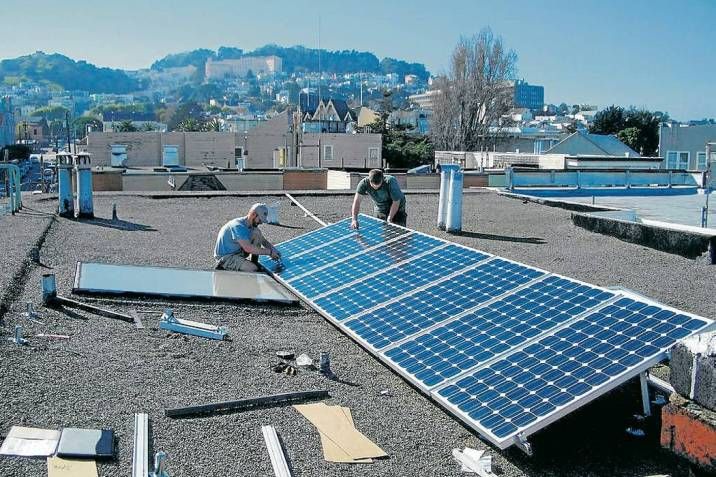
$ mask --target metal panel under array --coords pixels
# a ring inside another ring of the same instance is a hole
[[[676,341],[713,325],[713,321],[674,309],[622,292],[607,290],[361,215],[359,231],[351,230],[349,218],[278,245],[286,268],[276,272],[272,261],[262,257],[262,265],[293,292],[389,366],[498,447],[504,449],[608,391],[666,358],[666,352]]]
[[[73,292],[80,293],[159,295],[164,296],[194,298],[213,298],[217,299],[271,301],[289,303],[297,301],[294,297],[268,276],[262,274],[213,270],[196,270],[172,268],[78,262],[76,272]]]

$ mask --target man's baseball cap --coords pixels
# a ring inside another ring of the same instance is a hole
[[[268,206],[264,203],[255,203],[251,208],[249,212],[255,212],[260,219],[262,223],[266,223],[268,219]]]

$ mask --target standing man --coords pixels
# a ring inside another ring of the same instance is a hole
[[[397,179],[390,175],[384,175],[382,171],[378,169],[374,169],[369,172],[368,177],[361,180],[357,187],[352,207],[352,220],[351,227],[355,229],[359,229],[358,216],[360,206],[363,196],[370,195],[374,202],[374,208],[375,216],[390,223],[394,223],[402,226],[406,226],[407,217],[406,208],[406,200],[404,195],[399,186]]]
[[[219,232],[215,247],[214,256],[217,261],[216,269],[223,270],[254,272],[258,271],[258,255],[268,255],[274,260],[278,260],[281,256],[278,250],[267,240],[263,236],[258,227],[261,223],[266,223],[268,216],[268,207],[262,203],[256,203],[250,209],[246,216],[233,219],[226,223]]]

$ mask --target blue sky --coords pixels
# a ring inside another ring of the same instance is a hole
[[[132,69],[145,68],[165,54],[203,47],[215,49],[223,45],[250,49],[266,44],[318,46],[318,17],[321,17],[321,47],[329,49],[354,49],[374,52],[379,58],[388,56],[424,63],[434,74],[446,71],[452,49],[461,35],[471,35],[488,25],[518,54],[519,75],[531,83],[544,85],[546,102],[634,105],[668,112],[677,120],[716,116],[716,0],[667,1],[663,0],[522,1],[436,0],[287,1],[281,0],[246,1],[242,0],[127,0],[104,2],[72,0],[37,0],[33,1],[1,0],[0,16],[6,19],[12,14],[16,20],[3,22],[3,39],[0,43],[0,58],[9,58],[37,51],[56,52],[104,66]]]

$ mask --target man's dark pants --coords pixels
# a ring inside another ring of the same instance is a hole
[[[393,219],[393,223],[406,227],[407,217],[407,213],[402,211],[398,211],[395,215]],[[381,220],[387,220],[387,214],[383,214],[379,212],[376,215],[377,218]]]

